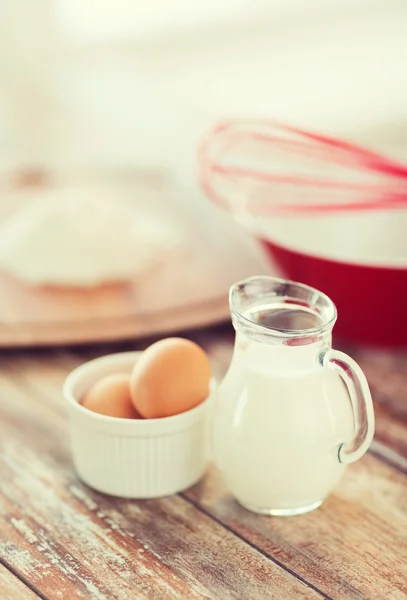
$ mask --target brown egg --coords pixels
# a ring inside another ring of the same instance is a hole
[[[140,359],[136,364],[131,375],[131,394],[134,406],[141,415],[146,418],[153,418],[166,417],[184,412],[196,406],[208,396],[210,383],[210,366],[208,358],[204,350],[194,343],[188,340],[179,338],[168,338],[155,343],[145,350]]]
[[[134,407],[132,403],[130,391],[130,375],[123,373],[117,373],[108,375],[102,378],[92,386],[83,398],[81,404],[86,408],[94,412],[104,415],[114,417],[132,419],[140,418],[139,414]]]

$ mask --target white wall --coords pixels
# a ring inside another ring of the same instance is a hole
[[[14,60],[23,102],[12,102],[19,133],[18,143],[13,152],[39,156],[52,164],[136,164],[172,168],[190,178],[196,139],[213,121],[223,117],[257,116],[274,117],[368,141],[380,147],[382,143],[377,131],[400,130],[407,118],[407,3],[403,0],[235,0],[198,2],[190,0],[151,0],[147,3],[134,0],[96,0],[85,2],[81,0],[8,0],[8,17],[1,19],[0,43],[2,61]],[[24,62],[14,40],[1,34],[10,30],[8,23],[14,22],[12,31],[23,37],[25,47],[31,47],[30,64],[39,63],[38,77],[24,78]],[[3,127],[9,127],[10,120],[5,118],[10,92],[5,78],[0,86],[0,110],[3,103]],[[48,27],[53,51],[47,54],[43,44],[31,44],[40,29],[43,40]],[[24,130],[35,124],[30,139],[24,140]],[[3,159],[7,158],[7,148],[2,148]],[[46,80],[50,90],[40,87]]]

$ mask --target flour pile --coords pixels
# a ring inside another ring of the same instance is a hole
[[[87,287],[109,282],[125,281],[137,277],[163,259],[167,252],[181,244],[182,236],[176,227],[114,196],[84,189],[72,190],[59,190],[42,193],[17,212],[2,222],[0,228],[0,268],[32,285],[82,286]]]

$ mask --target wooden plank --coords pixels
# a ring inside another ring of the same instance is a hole
[[[407,489],[404,476],[369,456],[350,468],[338,489],[320,510],[310,515],[285,521],[259,517],[241,509],[231,500],[215,473],[184,497],[205,513],[213,517],[288,569],[294,571],[328,596],[346,598],[379,597],[382,592],[389,598],[405,598],[407,571],[403,564],[407,562],[407,548],[403,534],[406,530]],[[369,354],[353,354],[367,374],[371,384],[376,406],[381,458],[387,458],[382,454],[391,449],[400,450],[398,439],[405,439],[407,429],[397,421],[399,405],[391,401],[392,388],[388,389],[385,401],[380,396],[391,374],[398,382],[397,394],[403,404],[404,366],[397,355],[388,358],[381,356],[370,367]],[[83,355],[62,354],[45,361],[23,355],[12,363],[17,386],[23,381],[26,389],[36,393],[39,401],[50,409],[59,412],[60,387],[66,372],[81,361]],[[220,340],[202,332],[194,337],[211,353],[217,375],[221,376],[229,364],[232,348],[230,340]],[[384,408],[377,411],[377,403]],[[384,432],[388,434],[386,438],[381,437]],[[310,540],[310,530],[314,535]],[[396,469],[400,467],[393,461]]]
[[[0,597],[3,600],[38,600],[40,596],[35,593],[21,581],[2,564],[0,564]]]
[[[185,493],[185,497],[247,540],[318,588],[329,597],[342,599],[371,598],[382,598],[401,600],[407,598],[407,489],[405,477],[372,456],[368,455],[350,468],[336,490],[321,508],[304,516],[287,519],[273,519],[249,513],[232,500],[215,469],[201,483]]]
[[[312,599],[324,596],[252,547],[181,497],[141,502],[113,499],[90,491],[77,480],[70,462],[65,416],[47,401],[43,402],[40,394],[29,394],[5,374],[3,369],[0,379],[0,403],[1,477],[0,504],[3,538],[0,542],[0,556],[8,560],[19,573],[28,579],[44,594],[53,599],[70,600],[89,598],[98,600],[138,598],[142,599],[211,598],[222,600],[246,598],[261,599],[297,598]]]
[[[284,558],[284,564],[328,594],[339,598],[368,597],[404,598],[407,594],[407,493],[406,478],[400,473],[406,470],[407,441],[407,352],[355,351],[349,350],[365,372],[371,388],[376,412],[376,435],[372,453],[391,464],[399,473],[381,464],[370,455],[349,468],[339,487],[323,507],[314,513],[294,519],[274,520],[253,515],[241,508],[231,499],[216,472],[195,488],[186,494],[191,500],[263,550],[280,559]],[[231,357],[230,342],[209,337],[206,346],[212,357],[216,356],[222,370],[226,370]]]

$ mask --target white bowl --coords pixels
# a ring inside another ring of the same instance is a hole
[[[67,378],[64,385],[64,395],[69,407],[73,457],[75,468],[80,478],[88,485],[98,491],[111,495],[129,498],[152,498],[170,495],[186,489],[198,481],[204,474],[208,459],[209,441],[209,425],[211,410],[211,395],[203,402],[194,408],[181,414],[159,419],[126,419],[109,417],[92,412],[82,406],[80,401],[86,391],[103,376],[118,372],[130,372],[140,356],[141,352],[125,352],[106,356],[90,361],[75,369]]]

